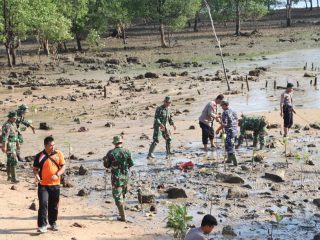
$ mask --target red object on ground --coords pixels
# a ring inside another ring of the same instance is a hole
[[[181,171],[192,170],[194,167],[194,163],[190,161],[188,162],[183,163],[178,166]]]

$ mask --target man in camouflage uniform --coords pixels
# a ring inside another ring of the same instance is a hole
[[[259,136],[260,148],[260,150],[264,148],[265,144],[265,138],[267,131],[266,129],[267,125],[267,121],[265,117],[263,116],[244,116],[239,120],[240,134],[238,141],[238,144],[236,148],[238,148],[243,142],[246,131],[253,131],[253,147],[257,147],[258,139]]]
[[[16,124],[18,131],[18,138],[20,145],[19,149],[18,147],[17,150],[17,157],[18,161],[23,161],[23,159],[21,155],[21,150],[20,148],[22,144],[23,144],[23,135],[21,134],[20,127],[22,123],[26,128],[30,127],[31,128],[34,134],[35,134],[35,129],[27,119],[25,119],[25,116],[28,111],[28,106],[24,105],[26,104],[21,104],[23,105],[20,105],[17,111],[17,117]]]
[[[237,166],[237,160],[235,154],[235,141],[237,136],[238,130],[237,131],[238,124],[238,120],[237,113],[230,109],[229,107],[229,103],[226,101],[221,101],[221,106],[224,111],[222,114],[221,119],[221,126],[217,129],[216,134],[220,134],[219,133],[223,128],[224,130],[226,135],[225,146],[226,151],[228,155],[227,162],[228,163],[229,163],[233,162],[234,166]]]
[[[17,156],[16,151],[17,147],[19,147],[18,135],[18,131],[15,122],[17,118],[17,114],[14,110],[8,114],[8,120],[2,127],[2,150],[7,156],[7,173],[8,179],[6,180],[13,182],[13,183],[17,183],[19,182],[16,177]]]
[[[172,139],[168,124],[172,126],[176,131],[176,127],[173,120],[173,116],[172,111],[170,107],[171,103],[171,97],[167,96],[166,96],[164,100],[164,104],[158,107],[157,108],[155,114],[154,126],[153,141],[149,148],[148,159],[151,159],[155,157],[153,153],[157,144],[159,143],[159,138],[161,134],[166,141],[166,149],[167,159],[171,154],[172,156],[171,147],[171,143]]]
[[[103,158],[104,162],[104,166],[107,168],[111,168],[111,173],[112,193],[120,215],[120,221],[126,221],[125,210],[124,201],[125,203],[125,196],[127,192],[127,187],[129,180],[129,170],[134,164],[131,155],[131,151],[127,150],[122,147],[123,141],[122,136],[115,136],[112,143],[114,144],[115,148],[109,151],[105,157]]]

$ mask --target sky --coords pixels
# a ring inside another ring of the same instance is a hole
[[[300,0],[299,3],[294,5],[295,8],[305,8],[306,4],[305,6],[305,2],[304,0]],[[313,7],[317,7],[317,0],[312,0],[313,4]],[[310,0],[307,0],[308,6],[309,8],[310,6]],[[280,8],[285,7],[285,3],[284,5]],[[319,4],[320,4],[320,0],[319,0]],[[285,2],[287,1],[282,1]]]

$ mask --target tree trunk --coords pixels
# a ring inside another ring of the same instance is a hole
[[[69,52],[68,51],[67,43],[65,42],[63,42],[64,50],[65,52]]]
[[[317,6],[319,9],[319,0],[317,0]]]
[[[49,44],[49,40],[47,39],[43,39],[43,43],[42,41],[43,45],[44,52],[48,57],[50,55]]]
[[[76,36],[77,45],[78,51],[82,51],[81,38],[78,36]]]
[[[188,28],[191,28],[191,20],[188,20],[187,24],[188,22]]]
[[[123,24],[121,24],[121,28],[122,34],[123,43],[124,45],[127,44],[126,37],[126,32],[125,25]]]
[[[313,0],[310,0],[310,11],[314,10],[313,9]]]
[[[303,0],[305,1],[306,11],[308,8],[307,0]]]
[[[291,16],[292,4],[292,0],[287,0],[286,12],[287,14],[287,27],[291,27],[291,23],[292,21]]]
[[[241,23],[240,8],[240,1],[238,0],[236,2],[236,33],[235,31],[236,36],[240,36],[241,30]]]
[[[7,45],[6,47],[6,52],[7,56],[8,64],[9,67],[13,67],[12,62],[12,60],[9,47]]]
[[[12,61],[12,65],[15,66],[16,64],[16,50],[14,46],[12,45],[10,45],[9,53],[10,53]]]
[[[167,44],[165,38],[164,25],[161,19],[160,21],[160,25],[159,29],[161,38],[161,47],[167,47]]]
[[[268,12],[270,12],[271,8],[271,2],[272,1],[268,0],[267,5]]]
[[[200,11],[196,12],[194,22],[194,32],[198,32],[198,22],[199,16],[199,12]]]

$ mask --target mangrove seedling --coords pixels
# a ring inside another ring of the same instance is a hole
[[[303,187],[303,165],[304,164],[300,163],[300,168],[301,166],[300,171],[300,189],[304,188]],[[301,162],[301,161],[303,157],[301,153],[299,152],[298,151],[295,155],[295,159],[297,162]]]
[[[174,233],[174,238],[179,240],[183,240],[186,234],[187,230],[187,223],[191,221],[193,217],[188,215],[187,208],[186,206],[182,206],[177,204],[172,204],[168,206],[169,210],[169,211],[167,219],[167,227],[173,229]]]

